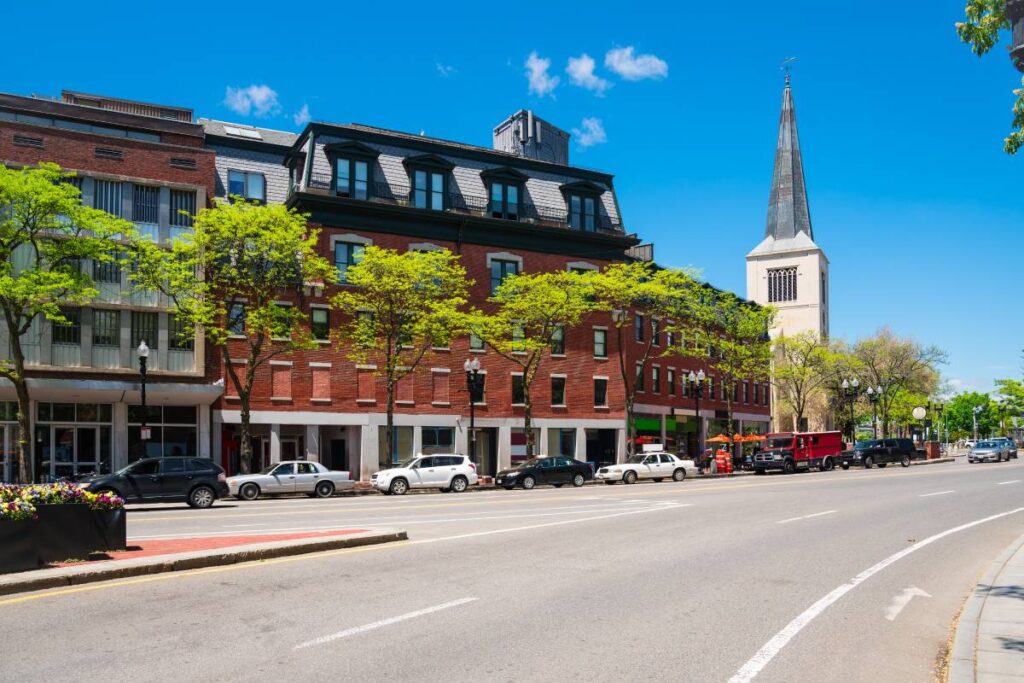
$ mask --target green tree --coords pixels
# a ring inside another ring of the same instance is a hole
[[[631,453],[635,442],[635,425],[634,406],[642,372],[650,359],[681,350],[665,343],[668,335],[682,335],[698,303],[700,286],[690,271],[675,269],[661,269],[648,262],[614,263],[593,276],[594,301],[596,309],[608,313],[611,319],[616,343],[618,364],[625,391],[625,407],[627,431],[627,452]],[[637,324],[641,325],[642,339],[633,334]]]
[[[68,180],[75,174],[63,172],[56,164],[42,163],[36,168],[9,169],[0,165],[0,310],[8,331],[10,358],[0,359],[0,375],[13,383],[17,397],[19,430],[15,475],[19,481],[28,481],[31,475],[30,454],[30,404],[25,374],[26,356],[23,339],[35,320],[47,320],[54,324],[68,323],[61,307],[86,305],[99,294],[87,269],[82,268],[84,259],[108,263],[118,259],[118,247],[134,238],[133,225],[104,212],[81,205],[79,189]]]
[[[387,416],[385,446],[388,458],[393,451],[393,430],[395,392],[399,382],[413,372],[436,347],[448,347],[451,337],[464,331],[465,315],[461,309],[467,302],[469,281],[458,257],[447,250],[400,253],[394,250],[370,246],[366,248],[359,260],[347,269],[346,280],[348,286],[331,299],[333,306],[342,311],[358,312],[346,317],[340,328],[340,337],[351,342],[346,349],[348,357],[356,362],[374,361],[385,384]]]
[[[827,341],[811,331],[789,336],[781,336],[775,340],[773,382],[777,392],[778,399],[794,413],[794,429],[799,429],[810,403],[821,394],[829,380],[828,366],[831,361],[831,355]]]
[[[319,232],[308,227],[306,217],[282,206],[248,203],[234,196],[232,203],[224,202],[198,212],[192,232],[174,240],[168,250],[148,242],[140,243],[132,278],[138,287],[166,293],[181,327],[191,330],[202,329],[208,342],[219,350],[228,376],[237,393],[240,405],[240,468],[248,473],[252,464],[250,429],[251,394],[260,368],[279,355],[318,347],[305,323],[304,292],[308,286],[322,287],[327,280],[338,277],[335,268],[317,252]],[[239,370],[233,358],[244,358],[244,369]]]
[[[470,329],[499,355],[522,369],[522,394],[527,458],[535,454],[535,439],[532,427],[532,386],[544,359],[550,356],[550,349],[556,342],[565,343],[566,332],[580,323],[596,306],[593,294],[593,273],[560,272],[523,273],[506,278],[498,287],[488,301],[494,306],[494,313],[476,312],[472,317]]]
[[[1010,31],[1011,25],[1005,13],[1005,0],[968,0],[965,10],[966,21],[956,23],[956,29],[961,42],[969,45],[974,53],[980,57],[988,53],[999,41],[1001,31]],[[1014,154],[1024,145],[1024,79],[1022,79],[1022,87],[1012,92],[1017,98],[1013,106],[1012,132],[1004,141],[1004,148],[1007,153]]]
[[[978,418],[978,437],[984,437],[989,436],[997,430],[999,422],[997,411],[989,395],[977,392],[964,392],[953,397],[945,406],[943,418],[952,439],[972,438],[974,434],[974,408],[981,408]]]

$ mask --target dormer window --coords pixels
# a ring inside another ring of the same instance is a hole
[[[373,195],[373,168],[379,152],[369,146],[355,142],[326,144],[324,150],[333,167],[332,188],[337,196],[365,200]]]
[[[595,232],[599,224],[599,201],[604,188],[594,183],[584,181],[562,185],[561,189],[566,200],[567,212],[567,222],[570,228],[587,232]]]
[[[403,162],[409,172],[412,189],[410,196],[410,203],[416,208],[440,211],[447,209],[448,186],[450,174],[455,165],[439,155],[426,154],[406,158]]]
[[[488,213],[491,217],[512,220],[519,220],[522,215],[524,188],[528,177],[516,169],[509,167],[486,169],[481,174],[481,178],[488,189]]]

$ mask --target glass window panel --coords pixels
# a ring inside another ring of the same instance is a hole
[[[518,187],[514,185],[507,185],[507,216],[510,218],[518,218]]]
[[[228,176],[229,184],[228,191],[229,195],[245,196],[245,174],[237,171],[229,171]]]
[[[75,404],[71,403],[54,403],[52,406],[52,413],[51,420],[57,422],[75,422]]]
[[[594,198],[586,198],[584,203],[585,211],[585,216],[584,229],[587,231],[593,231],[595,228],[595,214]]]
[[[581,228],[581,201],[579,196],[573,195],[570,198],[570,214],[569,219],[570,227],[577,229]]]
[[[321,308],[313,308],[311,311],[311,332],[314,338],[318,340],[326,340],[329,336],[329,310]]]
[[[195,334],[193,328],[187,328],[180,322],[180,318],[174,314],[168,314],[168,344],[170,349],[182,350],[186,350],[190,351],[194,349]]]
[[[162,409],[164,414],[163,423],[193,425],[197,423],[196,410],[196,406],[166,406]]]
[[[343,158],[339,158],[336,163],[337,169],[337,191],[340,193],[347,194],[350,190],[350,160]]]
[[[120,311],[104,310],[99,309],[94,310],[93,331],[93,346],[110,346],[115,347],[120,345]]]
[[[162,452],[164,456],[181,456],[194,457],[197,455],[196,444],[196,426],[186,427],[182,426],[178,427],[173,427],[165,426],[163,429],[163,445]]]
[[[264,188],[264,179],[262,175],[258,174],[248,174],[248,198],[262,201],[265,197]]]

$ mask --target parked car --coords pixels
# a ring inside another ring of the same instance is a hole
[[[646,452],[631,456],[627,461],[623,463],[600,468],[597,473],[596,478],[603,481],[607,484],[613,484],[620,481],[626,484],[633,484],[642,479],[651,479],[658,483],[669,477],[675,481],[683,481],[689,473],[697,471],[693,461],[681,459],[675,455],[667,452]]]
[[[984,440],[979,442],[968,452],[968,459],[969,463],[983,462],[987,461],[1000,462],[1008,458],[1005,453],[1005,444],[999,441],[993,440]]]
[[[762,475],[771,470],[779,470],[787,474],[802,470],[818,469],[822,471],[830,471],[838,464],[843,450],[842,434],[833,430],[832,432],[774,433],[767,435],[764,449],[756,453],[752,459],[752,466],[756,474]]]
[[[867,470],[876,465],[882,469],[891,463],[898,463],[905,467],[910,467],[911,459],[917,456],[913,440],[909,439],[871,439],[856,442],[853,450],[843,454],[841,466],[845,470],[852,466],[862,466]]]
[[[539,484],[550,484],[557,488],[570,483],[577,487],[583,486],[586,481],[593,479],[593,471],[589,463],[559,456],[531,458],[512,467],[498,472],[495,479],[495,484],[509,490],[519,486],[527,490],[532,489]]]
[[[1008,459],[1012,458],[1016,459],[1018,457],[1017,446],[1014,440],[1008,437],[993,437],[989,440],[1000,442],[1004,445],[1006,458]]]
[[[255,500],[261,495],[273,495],[303,493],[310,496],[323,498],[332,496],[336,491],[352,491],[355,484],[347,471],[332,471],[320,463],[305,461],[284,461],[267,467],[260,473],[231,476],[227,482],[231,495],[244,500]]]
[[[403,495],[411,489],[423,489],[432,488],[459,493],[478,483],[478,477],[475,466],[467,456],[456,454],[434,454],[430,455],[419,455],[398,466],[379,471],[372,475],[371,480],[374,488],[386,494]]]
[[[139,460],[112,474],[98,475],[85,479],[81,485],[92,493],[109,492],[122,497],[128,502],[164,502],[185,501],[193,508],[209,508],[215,500],[230,495],[224,470],[218,465],[207,459],[169,456],[160,458],[147,458]]]

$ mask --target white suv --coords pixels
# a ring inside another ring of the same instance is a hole
[[[393,468],[382,470],[373,474],[371,480],[374,488],[386,494],[404,495],[410,489],[436,488],[443,491],[462,492],[479,481],[475,466],[467,456],[455,454],[437,454],[425,455],[421,454],[408,461]]]

